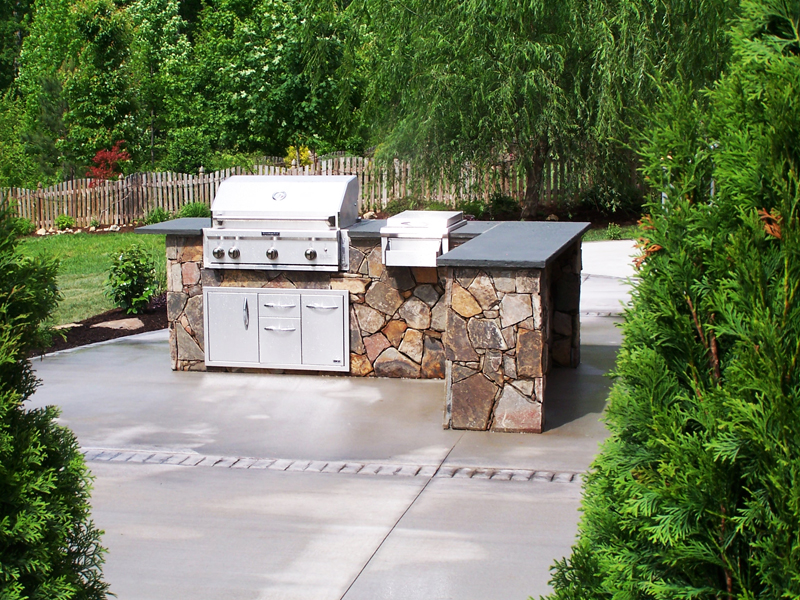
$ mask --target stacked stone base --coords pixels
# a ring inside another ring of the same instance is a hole
[[[518,432],[541,432],[544,427],[545,381],[551,365],[575,367],[580,361],[579,345],[580,244],[576,244],[553,264],[542,270],[506,270],[450,269],[446,277],[447,324],[444,337],[446,360],[447,395],[444,422],[445,428]]]
[[[551,365],[574,367],[580,363],[579,308],[580,282],[580,241],[545,269],[504,270],[386,267],[382,264],[380,239],[354,240],[350,246],[350,271],[343,273],[203,269],[202,237],[167,236],[168,286],[167,302],[172,366],[173,370],[205,370],[202,290],[204,286],[347,290],[350,298],[350,375],[404,378],[447,379],[445,428],[524,432],[541,432],[544,426],[545,379]]]

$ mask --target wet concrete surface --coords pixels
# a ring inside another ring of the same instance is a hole
[[[56,404],[62,408],[62,422],[73,429],[83,447],[119,449],[121,460],[89,460],[95,479],[93,514],[109,549],[105,575],[119,600],[193,599],[482,599],[523,599],[547,592],[550,565],[570,551],[579,518],[580,480],[606,434],[600,418],[611,382],[605,374],[612,368],[621,337],[616,316],[587,316],[615,294],[617,306],[627,295],[621,276],[603,275],[618,287],[606,297],[586,286],[582,301],[582,363],[578,369],[556,369],[547,380],[548,421],[543,435],[442,430],[444,382],[281,375],[171,372],[166,332],[155,332],[47,356],[33,364],[43,384],[32,399],[33,405]],[[158,451],[220,457],[216,467],[139,463],[127,459],[135,449],[145,458]],[[358,464],[362,467],[323,472],[326,465]],[[237,458],[270,459],[262,469],[251,460],[236,464]],[[308,463],[309,470],[292,470]]]

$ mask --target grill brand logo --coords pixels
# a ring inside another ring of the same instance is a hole
[[[276,201],[281,201],[285,199],[287,195],[285,191],[278,191],[280,192],[276,192],[272,195],[272,199]]]
[[[280,232],[268,231],[262,231],[260,236],[274,237],[278,237],[281,235]]]

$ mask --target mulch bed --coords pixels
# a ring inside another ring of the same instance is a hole
[[[100,314],[79,322],[75,327],[59,330],[66,337],[62,337],[58,332],[54,337],[51,346],[33,354],[47,353],[63,350],[141,333],[168,328],[165,295],[161,295],[151,301],[144,313],[137,315],[129,315],[124,310],[119,308]],[[134,329],[116,329],[101,327],[91,327],[94,325],[129,318],[138,318],[143,325]]]

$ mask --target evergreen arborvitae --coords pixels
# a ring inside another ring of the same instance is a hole
[[[76,440],[70,430],[55,423],[59,412],[53,407],[27,410],[23,405],[38,385],[27,356],[41,342],[41,324],[52,312],[59,298],[55,282],[57,264],[54,260],[24,258],[16,250],[16,237],[8,209],[0,205],[0,600],[90,599],[106,598],[107,585],[100,579],[103,551],[99,544],[99,532],[91,522],[89,501],[90,479]]]
[[[800,598],[800,226],[800,1],[762,0],[742,3],[743,13],[731,32],[734,55],[727,73],[698,104],[678,84],[666,88],[642,157],[648,181],[661,194],[649,208],[639,281],[624,326],[625,334],[606,417],[610,434],[586,479],[579,536],[570,556],[553,567],[553,599],[768,599]]]

